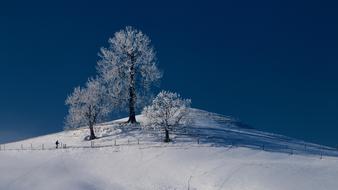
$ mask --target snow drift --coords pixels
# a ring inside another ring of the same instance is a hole
[[[147,130],[143,130],[133,127],[120,125],[124,119],[102,124],[96,127],[97,139],[91,143],[83,139],[90,132],[85,128],[48,135],[22,141],[1,145],[0,161],[0,189],[33,189],[37,190],[52,189],[92,190],[100,189],[133,190],[138,189],[143,190],[194,190],[216,190],[220,189],[229,190],[312,190],[335,190],[338,186],[338,151],[332,148],[318,145],[283,136],[259,131],[245,127],[240,123],[228,117],[196,109],[192,109],[189,116],[194,121],[191,125],[175,130],[172,135],[173,142],[168,144],[161,142],[162,134]],[[54,144],[58,140],[67,145],[65,149],[55,149]],[[142,122],[145,119],[138,115],[138,120]]]

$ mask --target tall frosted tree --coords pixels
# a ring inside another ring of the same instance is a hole
[[[89,140],[96,139],[94,132],[94,128],[95,124],[96,124],[104,119],[104,117],[108,115],[112,109],[112,105],[110,101],[106,98],[105,90],[104,86],[101,85],[99,80],[95,79],[89,79],[87,83],[85,88],[81,87],[75,88],[73,93],[66,99],[66,103],[69,107],[69,112],[66,118],[66,128],[75,128],[88,125],[90,132]]]
[[[162,75],[157,66],[156,55],[154,49],[151,45],[151,41],[148,36],[138,30],[129,26],[115,33],[113,37],[109,39],[109,48],[102,47],[99,54],[101,59],[98,62],[97,70],[102,79],[105,83],[107,87],[107,91],[111,98],[119,102],[119,107],[129,109],[129,123],[135,123],[136,119],[135,115],[136,107],[142,106],[150,98],[149,96],[151,87],[158,82]]]

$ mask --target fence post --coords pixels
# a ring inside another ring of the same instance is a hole
[[[293,155],[293,149],[291,149],[290,154],[291,155]]]
[[[200,140],[201,139],[197,138],[197,144],[200,144]]]
[[[31,142],[30,146],[31,144],[30,148],[31,146],[31,150],[33,150],[33,146]]]
[[[138,138],[138,146],[140,144],[140,140]]]
[[[130,141],[128,138],[128,146],[130,142]]]
[[[262,147],[263,151],[265,151],[265,144],[263,144]]]
[[[21,144],[21,150],[23,150],[23,144]]]
[[[324,158],[323,157],[322,146],[320,149],[320,159]]]
[[[44,144],[42,144],[42,150],[44,150]]]
[[[115,138],[114,145],[116,146],[117,145],[116,140]]]

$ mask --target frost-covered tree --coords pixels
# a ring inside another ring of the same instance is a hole
[[[105,87],[101,85],[100,81],[97,79],[89,79],[87,83],[85,88],[81,87],[76,87],[71,95],[66,99],[66,103],[69,107],[69,112],[66,118],[66,128],[75,128],[83,126],[88,125],[90,130],[90,135],[89,139],[91,140],[96,138],[94,131],[94,126],[110,113],[112,106],[111,102],[106,97],[106,92]]]
[[[98,62],[97,70],[105,83],[110,97],[118,101],[120,108],[129,108],[129,123],[136,123],[136,116],[135,118],[136,107],[142,106],[149,98],[150,87],[158,81],[163,76],[157,67],[155,51],[151,45],[151,41],[148,36],[138,30],[128,26],[125,29],[115,33],[114,37],[109,39],[109,48],[101,48],[99,55],[101,59]]]
[[[144,108],[142,114],[146,117],[144,125],[146,127],[152,127],[155,129],[164,130],[165,134],[165,143],[170,141],[169,135],[169,131],[173,130],[173,128],[179,125],[183,125],[188,123],[189,121],[186,116],[190,107],[191,101],[190,99],[182,99],[179,94],[166,91],[161,91],[152,102],[152,104]]]

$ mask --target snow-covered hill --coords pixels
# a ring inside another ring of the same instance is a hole
[[[305,190],[335,190],[338,186],[338,151],[332,148],[309,143],[279,135],[262,132],[247,127],[228,117],[196,109],[192,109],[190,116],[194,123],[176,131],[172,136],[174,142],[167,144],[161,142],[161,135],[151,131],[147,131],[121,124],[124,119],[106,123],[96,127],[97,134],[100,138],[95,140],[93,145],[84,139],[88,132],[87,128],[53,134],[8,144],[1,146],[0,157],[0,189],[8,190],[13,189],[30,189],[39,190],[52,189],[93,190],[100,189],[133,190],[137,189],[152,190],[184,190],[188,189],[209,190]],[[66,149],[55,149],[54,144],[57,139],[66,145]],[[138,120],[142,122],[144,118],[139,115]]]

